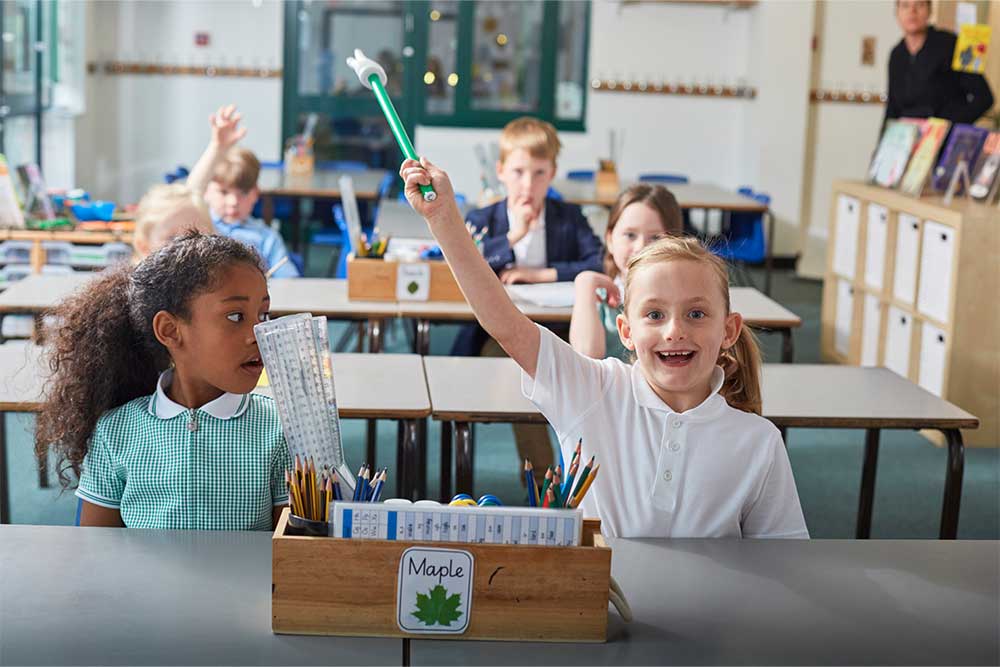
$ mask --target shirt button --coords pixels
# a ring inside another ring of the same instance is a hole
[[[680,443],[676,442],[671,442],[669,446],[670,450],[675,452],[679,450],[680,448]]]
[[[675,420],[672,424],[673,428],[679,428],[682,426],[682,422],[679,420]]]
[[[663,477],[665,481],[670,482],[672,479],[672,475],[671,471],[667,470],[666,472],[665,470]]]

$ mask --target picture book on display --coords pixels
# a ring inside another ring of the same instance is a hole
[[[21,183],[25,212],[34,217],[47,220],[53,220],[56,216],[53,204],[48,196],[46,187],[39,166],[33,162],[18,166],[17,170]]]
[[[912,196],[920,196],[937,160],[938,155],[951,126],[950,121],[934,117],[926,119],[923,133],[906,170],[900,186],[901,191]]]
[[[881,186],[891,188],[897,185],[902,177],[920,132],[919,127],[912,123],[895,120],[889,120],[869,169],[869,180]]]
[[[974,198],[980,200],[992,200],[998,183],[1000,172],[1000,132],[991,132],[985,142],[978,162],[972,172],[972,182],[970,186],[970,195]]]
[[[937,165],[933,173],[932,184],[933,189],[937,191],[946,191],[956,168],[960,162],[964,161],[970,173],[976,164],[981,149],[989,132],[985,129],[965,124],[956,124],[953,128]],[[960,193],[965,189],[960,186],[957,192]]]

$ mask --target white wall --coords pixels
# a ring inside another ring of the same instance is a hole
[[[884,111],[884,105],[860,105],[817,102],[811,110],[813,158],[808,166],[811,173],[803,208],[802,258],[797,269],[802,276],[820,277],[824,269],[832,183],[838,179],[863,179],[876,144]],[[877,94],[887,91],[888,61],[890,52],[902,35],[895,20],[893,0],[837,0],[832,2],[823,1],[820,9],[822,20],[818,41],[817,65],[813,86],[828,90],[868,91]],[[861,41],[866,35],[876,38],[876,57],[873,65],[861,65]]]
[[[149,186],[162,181],[162,174],[180,164],[193,165],[209,137],[207,116],[219,106],[231,102],[238,105],[250,130],[244,144],[265,160],[280,158],[281,79],[217,78],[183,76],[115,75],[96,73],[87,77],[85,114],[77,121],[77,182],[95,195],[123,202],[135,202]],[[277,68],[282,64],[283,8],[275,1],[226,0],[155,2],[145,1],[88,3],[88,61],[116,60],[186,64]],[[209,32],[211,40],[209,47],[195,47],[194,32]]]
[[[766,1],[750,9],[667,3],[643,3],[628,5],[598,0],[592,4],[589,71],[592,78],[666,79],[670,81],[736,84],[743,80],[758,88],[758,98],[751,100],[674,96],[589,90],[585,133],[560,133],[564,146],[559,165],[561,174],[570,169],[596,167],[595,158],[609,155],[609,130],[624,131],[624,150],[618,165],[621,178],[626,181],[645,171],[682,172],[695,181],[709,182],[733,189],[745,184],[771,194],[778,223],[776,253],[793,254],[797,251],[808,88],[813,2]],[[427,127],[416,128],[416,150],[433,158],[452,173],[457,189],[473,196],[479,189],[479,171],[472,149],[474,143],[495,140],[498,131]]]

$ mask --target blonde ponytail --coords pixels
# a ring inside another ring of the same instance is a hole
[[[756,336],[746,324],[742,324],[738,339],[732,347],[720,353],[718,364],[722,367],[725,373],[725,379],[720,393],[732,408],[760,415],[762,411],[761,384],[760,380],[761,368],[761,355]]]

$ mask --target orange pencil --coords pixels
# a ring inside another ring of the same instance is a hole
[[[600,464],[596,464],[593,468],[577,494],[573,498],[571,502],[571,507],[575,508],[580,504],[595,479],[600,467]]]

